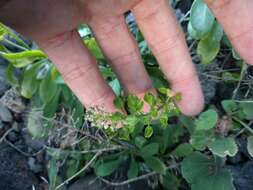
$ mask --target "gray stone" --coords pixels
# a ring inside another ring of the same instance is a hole
[[[35,172],[33,173],[38,173],[43,171],[43,166],[37,162],[35,158],[31,157],[28,159],[28,165],[31,171]]]
[[[23,137],[27,146],[33,150],[38,151],[42,149],[46,143],[44,140],[39,140],[33,139],[29,133],[28,133],[27,129],[23,129],[21,134],[22,134]]]
[[[8,140],[10,140],[12,142],[16,142],[19,138],[17,133],[13,131],[9,132],[7,136]]]
[[[4,122],[12,122],[13,118],[11,112],[4,106],[0,103],[0,120]]]
[[[12,88],[8,90],[7,90],[1,98],[0,101],[1,103],[13,112],[19,114],[24,112],[26,108],[26,105],[24,101],[18,92],[13,88]]]

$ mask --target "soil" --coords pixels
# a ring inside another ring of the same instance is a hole
[[[38,181],[36,177],[29,168],[27,164],[27,158],[23,156],[19,153],[7,145],[2,143],[0,146],[0,180],[0,189],[3,190],[31,190],[33,186],[37,188],[38,188]]]

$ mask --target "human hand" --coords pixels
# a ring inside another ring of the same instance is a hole
[[[130,93],[142,97],[147,91],[156,93],[142,63],[138,48],[125,23],[123,14],[130,9],[134,13],[137,22],[142,32],[158,61],[165,75],[170,82],[174,91],[182,93],[182,101],[177,104],[186,115],[194,115],[200,112],[203,106],[203,97],[198,79],[185,42],[183,34],[166,0],[63,0],[59,1],[55,0],[46,0],[42,1],[36,0],[12,0],[1,8],[0,16],[0,20],[17,30],[19,32],[35,40],[38,44],[48,55],[50,59],[54,62],[61,73],[65,81],[86,107],[98,105],[104,106],[107,111],[114,111],[113,101],[115,96],[100,74],[95,60],[88,51],[83,44],[75,29],[79,23],[85,23],[89,24],[104,53],[118,77],[126,93]],[[236,49],[247,62],[253,63],[253,55],[251,55],[250,49],[253,45],[253,33],[250,34],[253,24],[250,20],[253,16],[252,10],[253,4],[252,0],[245,0],[241,2],[238,0],[206,0],[217,16],[231,40]]]

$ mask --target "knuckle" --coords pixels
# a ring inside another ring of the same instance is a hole
[[[137,55],[139,54],[135,51],[132,51],[130,52],[116,56],[116,57],[111,58],[111,60],[110,60],[112,64],[117,64],[118,67],[122,67],[132,65],[130,64],[135,64],[141,60],[140,56]]]
[[[103,106],[109,102],[110,102],[113,96],[112,92],[111,92],[110,88],[108,88],[102,93],[101,93],[98,95],[92,98],[92,96],[90,100],[89,106]]]
[[[179,32],[172,36],[168,38],[169,37],[158,39],[160,40],[155,42],[151,44],[150,43],[151,49],[155,52],[157,53],[155,54],[163,54],[172,49],[178,46],[180,43],[183,36],[183,34],[180,30]]]
[[[64,71],[62,73],[63,78],[67,81],[74,81],[80,78],[86,78],[89,72],[90,73],[92,72],[90,71],[94,68],[93,67],[91,64],[85,67],[77,65],[72,67],[68,69],[63,69]]]

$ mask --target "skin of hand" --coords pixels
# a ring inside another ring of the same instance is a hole
[[[190,116],[198,114],[203,108],[204,101],[199,81],[185,42],[184,35],[180,28],[170,7],[167,0],[42,0],[5,0],[5,3],[0,4],[0,21],[16,30],[26,36],[36,41],[57,67],[68,85],[86,107],[95,106],[102,106],[108,111],[114,111],[113,101],[115,97],[114,93],[101,76],[95,59],[90,53],[84,45],[76,31],[76,27],[81,23],[87,23],[91,28],[104,54],[109,61],[111,66],[116,73],[123,87],[126,94],[134,94],[141,98],[147,92],[155,93],[150,79],[143,65],[137,44],[128,29],[124,19],[124,13],[129,10],[132,11],[141,30],[145,38],[158,61],[160,66],[166,77],[171,84],[172,90],[182,93],[182,100],[177,104],[183,113]],[[205,0],[225,30],[233,45],[237,51],[247,63],[253,64],[253,20],[253,0]]]

